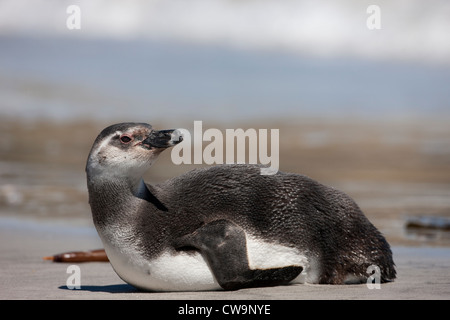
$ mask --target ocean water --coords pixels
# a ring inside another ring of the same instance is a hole
[[[371,1],[253,1],[209,0],[181,1],[75,1],[81,12],[79,30],[69,30],[66,25],[68,4],[45,0],[35,1],[7,0],[0,2],[0,116],[65,120],[75,118],[145,120],[159,119],[172,121],[176,119],[228,121],[262,119],[293,119],[310,116],[347,118],[353,116],[375,117],[448,116],[450,108],[450,40],[449,2],[435,0],[426,4],[421,1],[379,1],[381,30],[369,30],[366,23],[369,16],[367,9]]]
[[[418,115],[448,116],[450,112],[450,67],[407,62],[378,61],[344,58],[329,58],[295,55],[283,52],[241,50],[219,46],[175,43],[166,41],[60,38],[0,37],[0,116],[62,120],[85,118],[101,120],[120,119],[144,121],[158,120],[171,121],[178,119],[227,121],[234,120],[255,120],[267,118],[292,119],[312,116],[345,118],[355,116],[388,118]]]

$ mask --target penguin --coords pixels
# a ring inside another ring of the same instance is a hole
[[[122,280],[139,289],[149,291],[179,291],[234,290],[252,287],[285,285],[299,283],[330,284],[362,283],[368,280],[367,268],[373,264],[379,268],[381,282],[394,281],[396,273],[391,250],[385,238],[365,216],[356,203],[345,193],[324,185],[304,175],[281,172],[271,175],[260,175],[260,165],[240,164],[226,164],[197,169],[155,185],[144,182],[143,176],[163,151],[181,142],[183,137],[179,130],[154,130],[151,125],[144,123],[118,123],[105,128],[95,140],[86,163],[87,186],[93,221],[112,267]]]

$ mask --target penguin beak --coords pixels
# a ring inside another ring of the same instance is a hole
[[[171,147],[179,143],[184,139],[180,131],[176,129],[172,129],[170,130],[162,130],[158,131],[154,130],[150,133],[148,137],[142,141],[142,144],[155,148],[166,148]]]

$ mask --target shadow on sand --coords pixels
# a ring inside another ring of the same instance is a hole
[[[127,293],[140,292],[139,290],[132,286],[127,284],[116,284],[114,285],[107,285],[103,286],[93,285],[87,285],[83,286],[82,285],[80,289],[70,289],[66,286],[62,286],[58,287],[59,289],[66,290],[74,290],[85,291],[96,292],[117,293]]]

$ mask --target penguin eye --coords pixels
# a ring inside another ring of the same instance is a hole
[[[125,144],[129,143],[132,139],[130,136],[126,135],[123,135],[120,137],[120,141]]]

